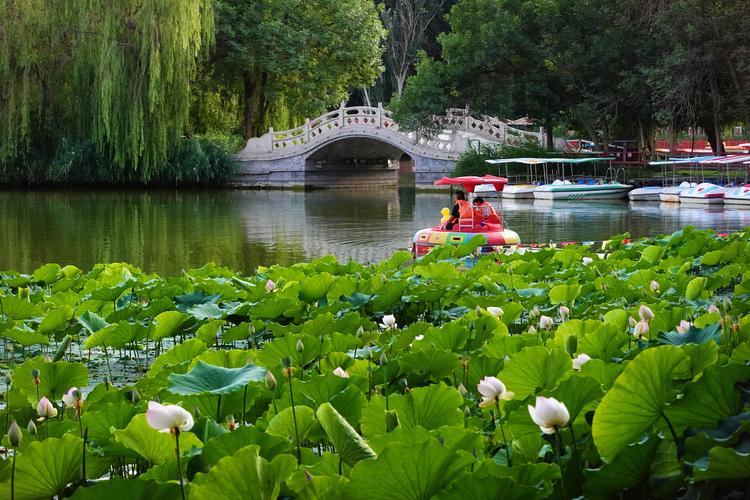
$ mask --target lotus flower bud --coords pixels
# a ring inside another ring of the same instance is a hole
[[[301,339],[298,339],[296,343],[296,350],[298,353],[302,353],[304,350],[304,344]]]
[[[726,310],[724,311],[728,311],[731,309],[732,303],[732,302],[730,298],[725,296],[722,301],[723,307]]]
[[[356,334],[359,336],[361,336],[364,332],[364,328],[360,325],[357,330]]]
[[[537,333],[537,329],[532,325],[528,327],[528,333],[534,335]]]
[[[19,446],[22,439],[22,433],[20,428],[16,422],[15,417],[11,423],[8,430],[8,436],[10,443],[13,448],[17,448]]]
[[[708,313],[712,313],[710,314],[716,313],[720,313],[720,311],[716,305],[712,303],[708,308]]]
[[[566,318],[570,315],[570,311],[569,308],[563,305],[559,307],[559,313],[561,317],[562,318]]]
[[[272,391],[275,390],[275,389],[277,385],[277,381],[272,372],[270,370],[266,372],[265,379],[265,384],[268,389]]]
[[[385,414],[386,428],[386,432],[390,432],[396,428],[399,424],[398,413],[394,410],[388,410]]]
[[[414,341],[420,341],[424,339],[424,335],[420,334],[420,335],[415,336]]]
[[[125,392],[125,396],[128,401],[133,404],[135,404],[139,402],[141,398],[139,393],[134,387],[133,389]]]
[[[40,382],[39,375],[40,377],[40,373],[38,369],[32,369],[31,371],[31,375],[33,379],[33,383],[38,386]]]
[[[540,329],[549,330],[552,328],[553,324],[553,319],[545,315],[542,315],[539,320],[539,327]]]
[[[482,313],[482,309],[478,304],[475,309],[475,312],[478,314],[476,315],[481,315]]]
[[[538,306],[535,305],[529,313],[529,317],[531,318],[535,318],[539,316],[540,314],[540,312]]]
[[[649,333],[649,324],[647,320],[641,320],[635,325],[633,334],[640,339],[645,336]]]
[[[385,353],[386,352],[382,352],[379,359],[379,364],[382,366],[387,365],[388,361],[388,359]]]
[[[553,434],[558,430],[568,424],[570,417],[568,410],[564,403],[560,402],[554,398],[547,398],[540,396],[536,396],[536,407],[528,406],[528,410],[532,420],[538,425],[544,434]]]
[[[307,484],[312,484],[313,480],[313,476],[314,477],[309,471],[305,470],[304,473],[304,478]]]
[[[463,355],[461,358],[461,363],[463,368],[466,369],[467,369],[470,363],[470,356],[466,355]]]
[[[83,403],[83,398],[81,393],[79,389],[75,387],[71,387],[67,393],[63,395],[62,399],[64,404],[69,407],[73,408],[79,411]]]
[[[467,405],[464,409],[464,414],[466,418],[469,418],[471,415],[471,410]]]
[[[469,393],[463,384],[464,383],[459,383],[458,387],[457,388],[458,392],[460,393],[462,397],[464,397]]]
[[[638,312],[639,316],[642,320],[649,321],[654,318],[654,314],[652,310],[647,306],[645,305],[641,305]]]
[[[660,285],[656,280],[652,280],[650,284],[650,287],[652,291],[656,292],[660,289]]]
[[[503,309],[499,307],[495,307],[491,306],[486,308],[488,313],[492,315],[492,316],[496,318],[500,318],[504,313]]]
[[[29,420],[27,427],[27,432],[31,435],[36,435],[37,433],[37,427],[33,420]]]
[[[678,333],[683,334],[687,332],[693,324],[690,322],[685,320],[681,320],[679,324],[677,325],[676,330]]]
[[[349,378],[349,376],[347,372],[340,366],[333,370],[333,374],[336,376],[343,378]]]
[[[637,323],[637,321],[634,317],[630,316],[629,315],[628,321],[631,328],[635,327],[635,326]]]
[[[238,425],[233,415],[231,414],[226,417],[226,421],[227,429],[231,432],[237,429]]]
[[[577,371],[581,369],[582,365],[591,360],[591,357],[584,353],[582,353],[572,360],[573,369]]]
[[[590,257],[583,257],[582,260],[583,265],[587,266],[591,264],[593,261],[594,260]]]
[[[39,401],[37,407],[37,413],[41,419],[56,417],[58,413],[56,408],[52,404],[47,397],[42,397]]]
[[[270,279],[268,279],[265,285],[265,288],[268,293],[275,291],[277,288],[275,282]]]

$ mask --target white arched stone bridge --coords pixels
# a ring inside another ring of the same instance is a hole
[[[296,128],[280,132],[271,129],[261,137],[249,139],[246,146],[236,157],[240,168],[234,183],[241,186],[332,187],[396,184],[400,163],[403,171],[412,171],[416,184],[430,184],[435,180],[451,172],[460,154],[479,143],[494,144],[516,143],[525,137],[534,137],[543,145],[544,137],[543,131],[531,132],[513,128],[503,121],[488,117],[476,120],[463,110],[453,110],[440,120],[442,130],[433,137],[423,137],[414,132],[402,132],[388,111],[380,105],[373,107],[362,106],[346,107],[342,103],[340,107]]]

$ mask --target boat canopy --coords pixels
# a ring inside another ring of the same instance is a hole
[[[611,161],[616,159],[613,157],[593,157],[591,158],[519,158],[493,159],[485,160],[485,162],[492,164],[523,163],[522,164],[534,165],[548,163],[567,163],[574,164],[587,163],[601,161]]]
[[[463,186],[466,192],[473,193],[477,185],[492,184],[496,191],[502,191],[503,187],[509,182],[506,178],[490,175],[489,174],[481,177],[477,176],[464,176],[452,178],[444,177],[439,180],[434,182],[434,185],[459,185]]]
[[[652,161],[648,164],[654,166],[663,165],[687,164],[690,163],[702,163],[708,160],[712,160],[720,158],[725,158],[722,156],[696,156],[698,157],[684,158],[671,158],[668,160]]]
[[[731,155],[711,158],[700,161],[700,163],[706,164],[729,165],[729,164],[742,163],[750,160],[750,155],[744,154],[746,155]]]

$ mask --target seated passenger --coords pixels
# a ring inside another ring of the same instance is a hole
[[[475,224],[492,223],[499,223],[500,219],[493,207],[482,198],[480,197],[476,197],[473,202],[474,218]]]
[[[451,212],[451,216],[445,225],[445,229],[450,230],[458,223],[459,229],[464,226],[473,227],[473,213],[471,205],[466,201],[464,192],[459,190],[455,193],[456,201]]]

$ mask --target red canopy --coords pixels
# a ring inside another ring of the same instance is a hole
[[[496,191],[502,191],[504,185],[509,182],[506,178],[494,176],[489,174],[481,177],[477,176],[464,176],[453,178],[444,177],[439,180],[434,182],[434,185],[462,185],[466,192],[472,193],[477,185],[486,184],[492,184],[495,188]]]

